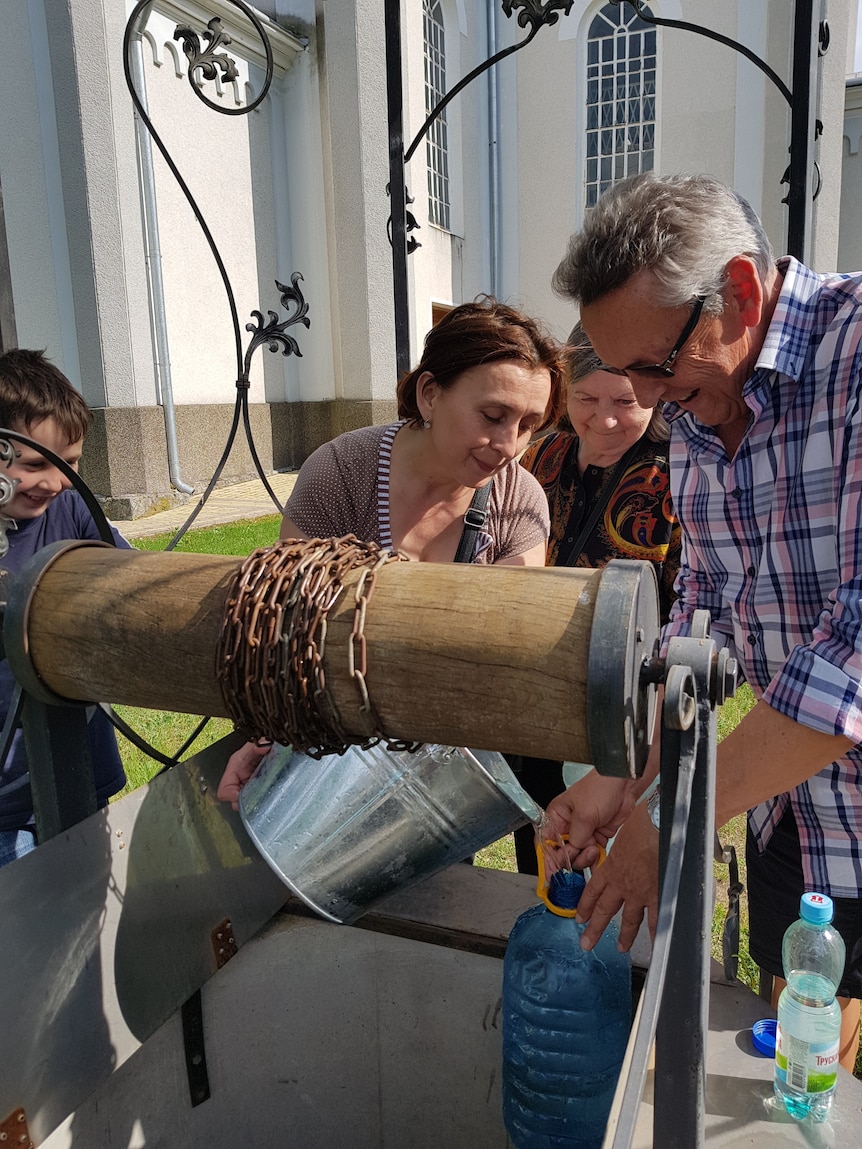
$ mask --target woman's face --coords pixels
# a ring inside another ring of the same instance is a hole
[[[603,371],[595,371],[567,387],[567,411],[574,430],[587,452],[605,460],[603,466],[617,461],[645,432],[653,413],[652,409],[641,407],[638,403],[631,385],[626,377]]]
[[[550,397],[551,379],[547,367],[531,368],[517,362],[501,361],[477,366],[464,371],[444,390],[428,372],[417,381],[417,399],[421,413],[432,425],[424,431],[439,461],[438,473],[464,486],[476,488],[484,485],[524,450],[536,428],[541,424]]]

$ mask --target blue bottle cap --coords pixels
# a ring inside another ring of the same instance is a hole
[[[752,1040],[756,1050],[764,1056],[774,1058],[776,1050],[777,1022],[775,1018],[759,1019],[752,1027]]]
[[[548,899],[554,906],[567,910],[572,910],[576,908],[586,883],[582,874],[577,871],[567,871],[561,870],[554,873],[550,878],[548,890]]]
[[[833,920],[833,901],[826,895],[815,892],[807,892],[802,895],[800,903],[800,916],[807,922],[815,924],[827,924]]]

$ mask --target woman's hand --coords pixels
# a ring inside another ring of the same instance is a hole
[[[217,791],[217,798],[222,801],[229,801],[234,810],[238,810],[239,792],[254,773],[263,756],[270,750],[271,744],[259,745],[253,742],[249,742],[232,754],[228,761]]]
[[[604,848],[630,814],[635,805],[636,795],[632,780],[602,776],[594,770],[551,801],[546,811],[550,834],[544,828],[543,837],[555,837],[562,844],[562,835],[569,835],[569,844],[558,847],[545,847],[546,859],[556,862],[558,867],[582,869],[595,866],[599,856],[599,847]]]

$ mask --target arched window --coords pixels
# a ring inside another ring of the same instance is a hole
[[[606,189],[627,176],[654,169],[656,107],[656,29],[640,18],[628,5],[605,4],[590,25],[587,44],[587,113],[586,206],[591,206]]]
[[[430,221],[447,230],[450,226],[450,209],[447,120],[445,109],[433,122],[426,138],[427,174]],[[446,94],[446,62],[445,35],[442,10],[439,0],[423,0],[425,101],[426,117]]]

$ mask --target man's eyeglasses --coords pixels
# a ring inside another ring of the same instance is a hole
[[[634,375],[650,378],[669,378],[674,376],[673,366],[679,354],[697,326],[705,301],[705,297],[698,296],[690,316],[673,348],[665,360],[661,364],[629,366],[619,373],[628,376]]]

